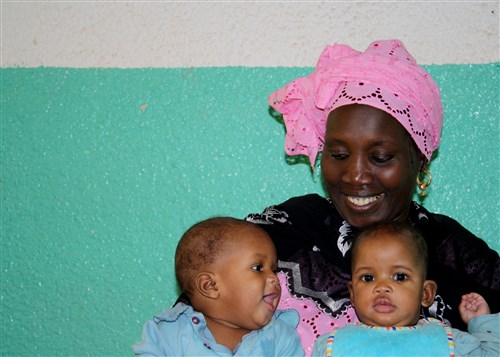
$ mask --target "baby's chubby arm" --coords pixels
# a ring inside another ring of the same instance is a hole
[[[459,311],[462,319],[467,325],[471,319],[481,315],[490,314],[490,310],[489,306],[484,298],[480,295],[476,293],[470,293],[462,296],[461,304],[460,302],[459,307]]]

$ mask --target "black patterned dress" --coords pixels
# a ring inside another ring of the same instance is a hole
[[[307,356],[312,350],[312,344],[318,336],[336,327],[357,319],[349,301],[347,282],[350,278],[350,248],[357,231],[342,219],[330,201],[316,194],[312,194],[289,199],[281,204],[268,207],[262,213],[247,215],[246,220],[261,225],[271,236],[276,246],[279,260],[279,277],[283,287],[282,299],[279,308],[295,308],[302,317],[298,328]],[[485,242],[471,233],[453,219],[443,215],[430,213],[414,201],[410,209],[409,217],[412,224],[421,231],[428,244],[429,252],[429,267],[428,278],[436,281],[438,285],[436,299],[430,307],[422,311],[422,317],[434,317],[466,332],[466,326],[461,320],[458,308],[462,295],[471,292],[476,292],[482,295],[489,303],[492,313],[498,312],[500,303],[500,258],[497,252],[489,248]]]

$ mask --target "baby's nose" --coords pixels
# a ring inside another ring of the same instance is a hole
[[[278,280],[273,279],[272,281],[271,279],[271,284],[275,285],[276,286],[280,286],[280,284]]]
[[[376,286],[375,291],[377,293],[387,293],[392,291],[392,289],[390,285],[388,284],[380,283]]]

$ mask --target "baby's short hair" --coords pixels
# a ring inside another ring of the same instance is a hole
[[[361,241],[365,240],[371,237],[385,234],[390,235],[396,235],[402,237],[406,243],[411,245],[414,247],[413,254],[416,258],[416,262],[421,262],[425,279],[427,274],[428,260],[428,249],[426,241],[420,231],[416,228],[406,223],[398,222],[384,222],[382,223],[378,223],[368,227],[359,234],[354,240],[352,250],[352,262],[354,263],[357,252],[357,247]]]
[[[195,224],[186,231],[181,238],[176,249],[175,260],[175,271],[178,282],[183,293],[190,297],[193,291],[193,282],[196,275],[206,267],[214,263],[223,251],[225,242],[231,237],[231,232],[247,227],[259,229],[256,225],[243,220],[231,217],[214,217],[202,221]]]

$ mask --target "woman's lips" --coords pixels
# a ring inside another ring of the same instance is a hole
[[[361,197],[359,196],[346,196],[348,201],[355,206],[360,208],[368,205],[378,200],[382,195],[381,193],[380,195],[370,196]]]

